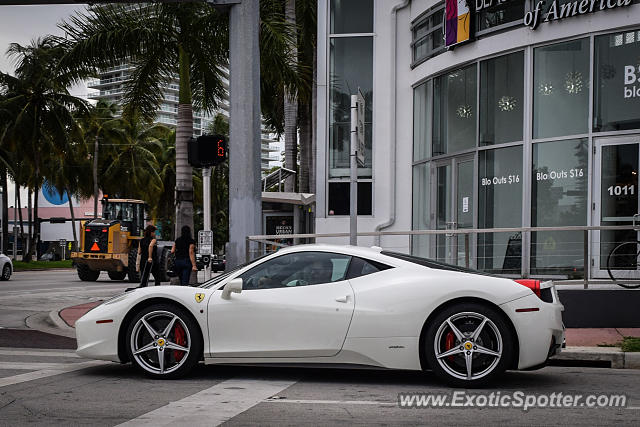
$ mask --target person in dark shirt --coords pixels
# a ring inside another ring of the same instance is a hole
[[[143,273],[141,277],[141,282],[140,287],[147,286],[148,272],[145,279],[145,268],[147,264],[150,264],[150,273],[153,274],[156,286],[160,286],[160,271],[157,252],[157,242],[155,235],[156,227],[152,225],[148,225],[145,229],[143,239],[140,240],[138,250],[139,257],[138,258],[140,261],[137,270]]]
[[[197,269],[195,255],[195,242],[191,235],[191,231],[189,226],[186,225],[181,228],[181,236],[177,238],[170,252],[175,254],[175,268],[182,285],[184,286],[188,285],[191,273],[193,271],[197,272]]]

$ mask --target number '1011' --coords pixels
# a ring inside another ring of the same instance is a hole
[[[618,186],[610,186],[607,190],[610,196],[619,196],[623,194],[626,195],[634,195],[635,193],[635,186],[633,185],[626,185],[622,186],[616,185]]]

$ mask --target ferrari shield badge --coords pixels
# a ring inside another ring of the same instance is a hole
[[[204,300],[205,294],[203,293],[196,293],[195,296],[195,301],[198,303],[202,302]]]

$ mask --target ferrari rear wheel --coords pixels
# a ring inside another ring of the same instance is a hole
[[[146,308],[136,315],[129,325],[127,333],[127,347],[129,358],[135,366],[149,376],[155,378],[178,378],[188,373],[198,363],[202,350],[202,343],[199,329],[195,321],[180,308],[167,304],[158,304]]]
[[[513,339],[511,331],[503,317],[491,307],[473,303],[465,303],[452,306],[439,313],[428,328],[425,341],[425,355],[431,368],[437,376],[454,386],[475,387],[486,384],[505,371],[511,360],[513,353]]]

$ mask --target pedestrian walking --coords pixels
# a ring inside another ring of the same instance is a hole
[[[141,272],[141,280],[140,287],[147,286],[148,279],[150,274],[153,274],[156,286],[160,286],[160,271],[157,252],[157,241],[155,237],[156,226],[148,225],[144,231],[144,237],[139,242],[137,262],[137,271]]]
[[[171,253],[175,254],[175,269],[180,279],[181,285],[185,286],[189,284],[191,273],[193,271],[197,272],[195,253],[195,241],[192,237],[190,227],[186,225],[181,228],[181,236],[177,238],[171,250]]]

